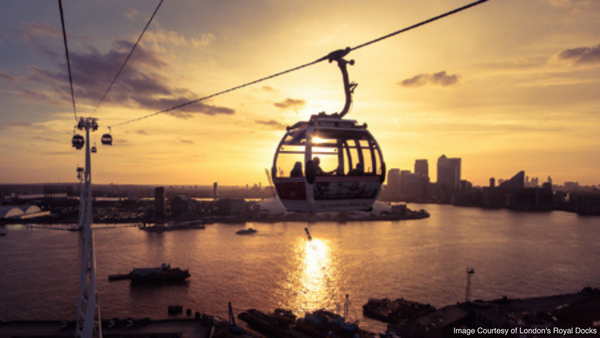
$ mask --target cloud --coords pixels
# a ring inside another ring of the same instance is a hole
[[[427,82],[429,76],[426,74],[422,74],[415,76],[412,78],[406,79],[400,82],[399,85],[406,87],[419,87],[424,86]]]
[[[9,37],[18,39],[23,41],[37,51],[47,55],[53,56],[57,55],[55,51],[54,46],[50,47],[45,44],[50,39],[62,39],[62,35],[59,26],[45,23],[35,23],[25,22],[20,26],[18,30],[7,31],[4,35]]]
[[[167,44],[178,46],[183,46],[185,47],[192,46],[196,48],[204,47],[209,45],[216,40],[216,36],[211,33],[200,33],[198,37],[194,37],[190,38],[180,34],[174,31],[167,30],[163,28],[159,28],[147,32],[144,38],[144,43]]]
[[[193,144],[196,143],[192,140],[189,140],[181,139],[180,140],[181,143],[189,144]]]
[[[431,77],[431,82],[435,84],[438,84],[443,86],[447,86],[454,85],[458,80],[458,76],[456,75],[449,75],[444,71],[433,74]]]
[[[582,65],[599,64],[600,62],[600,44],[594,47],[582,47],[571,49],[566,49],[562,51],[555,55],[556,60],[562,63],[566,63],[578,66]]]
[[[196,102],[168,112],[166,114],[179,118],[187,119],[193,117],[193,114],[218,115],[231,115],[235,113],[235,110],[226,107],[222,107],[206,104],[202,102]],[[157,99],[141,97],[137,98],[137,101],[141,107],[155,111],[161,111],[188,103],[192,101],[189,96],[184,97],[172,98],[161,98]]]
[[[136,9],[132,8],[129,8],[129,11],[124,15],[130,20],[135,20],[135,19],[139,14],[139,13]]]
[[[278,108],[285,109],[295,110],[300,109],[304,107],[306,103],[306,101],[302,99],[296,99],[288,98],[283,101],[274,103],[274,106]]]
[[[445,70],[437,73],[431,74],[420,74],[408,79],[406,79],[398,83],[401,86],[405,87],[414,88],[421,87],[427,85],[439,85],[444,87],[453,85],[458,82],[458,75],[448,75]]]
[[[47,137],[37,136],[33,136],[32,139],[34,140],[48,142],[56,142],[56,139],[54,139]]]
[[[573,6],[573,4],[571,0],[548,0],[552,6],[559,8],[569,8]]]
[[[140,135],[148,135],[148,133],[144,130],[137,130],[136,133]]]
[[[11,127],[23,127],[27,128],[35,126],[34,125],[33,123],[25,122],[11,122],[7,124]]]
[[[19,81],[20,80],[16,77],[0,69],[0,81],[10,82],[11,83],[15,83]]]
[[[550,4],[550,5],[557,8],[566,9],[588,10],[593,7],[598,5],[598,0],[547,0]]]
[[[57,156],[64,155],[73,156],[73,152],[63,151],[56,151],[54,152],[46,152],[42,153],[42,155]]]
[[[109,104],[121,106],[141,108],[156,111],[162,111],[197,99],[199,96],[186,89],[174,87],[169,84],[167,78],[159,73],[168,69],[168,65],[160,51],[148,49],[139,44],[135,51],[105,99],[103,104]],[[103,54],[94,48],[89,48],[83,52],[76,51],[71,53],[71,66],[75,91],[76,102],[95,106],[99,101],[123,63],[132,47],[132,43],[124,40],[115,40],[113,48]],[[28,79],[32,85],[36,86],[35,90],[23,89],[22,94],[40,101],[51,102],[58,97],[64,104],[71,99],[66,65],[64,63],[55,70],[44,69],[36,66],[29,66],[30,72]],[[182,118],[188,118],[195,114],[217,115],[222,114],[228,115],[236,113],[233,109],[201,103],[195,103],[170,112],[169,115]],[[46,90],[39,89],[40,83]],[[53,93],[53,97],[48,96]]]
[[[269,127],[270,129],[277,130],[281,130],[286,128],[286,125],[274,120],[257,120],[256,123],[259,124]]]

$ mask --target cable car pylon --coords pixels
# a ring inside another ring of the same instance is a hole
[[[97,302],[96,265],[94,250],[94,241],[92,229],[93,220],[92,197],[91,168],[90,131],[96,131],[98,128],[97,119],[93,118],[85,118],[81,117],[76,128],[80,130],[85,130],[85,167],[83,171],[83,176],[81,180],[83,187],[80,204],[78,230],[81,230],[81,234],[83,243],[81,263],[80,287],[77,313],[76,334],[76,338],[102,337],[101,320],[100,311]]]

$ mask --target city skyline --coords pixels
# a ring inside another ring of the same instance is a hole
[[[342,109],[343,95],[339,71],[335,65],[323,63],[177,111],[113,128],[114,147],[101,147],[100,137],[109,127],[320,58],[333,50],[356,45],[470,3],[438,0],[425,3],[384,1],[373,4],[358,2],[259,2],[249,7],[226,1],[215,3],[165,2],[112,90],[95,114],[101,129],[92,138],[100,150],[92,158],[93,183],[139,184],[242,185],[267,181],[264,168],[271,168],[274,151],[286,127],[322,111],[332,113]],[[350,80],[357,82],[353,109],[346,117],[367,124],[383,150],[387,168],[413,168],[414,159],[429,159],[431,177],[437,177],[434,161],[442,154],[462,159],[461,177],[483,187],[492,178],[507,179],[522,169],[534,178],[551,176],[556,184],[577,180],[581,185],[599,185],[600,161],[594,152],[600,147],[600,123],[598,97],[600,93],[600,2],[582,0],[492,1],[347,55],[357,63],[349,68]],[[84,164],[84,153],[70,148],[74,121],[57,3],[7,1],[0,12],[0,127],[4,160],[0,167],[0,183],[76,182],[75,168]],[[82,3],[63,1],[72,65],[78,116],[89,116],[159,2],[134,1]]]

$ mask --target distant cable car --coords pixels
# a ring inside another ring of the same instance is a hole
[[[77,178],[81,180],[83,178],[84,168],[82,167],[77,167]]]
[[[108,145],[112,146],[113,139],[110,133],[110,126],[109,128],[109,133],[103,134],[101,141],[103,145]]]
[[[97,153],[97,149],[95,145],[91,147],[91,152],[93,153]]]
[[[75,134],[72,139],[72,147],[76,148],[78,150],[82,149],[85,143],[84,137],[78,134]]]
[[[312,212],[352,210],[370,210],[381,190],[381,186],[385,179],[386,168],[381,150],[375,139],[367,129],[367,124],[358,125],[356,121],[343,119],[351,104],[351,95],[357,84],[349,84],[346,63],[354,64],[342,58],[350,50],[341,50],[329,54],[329,61],[336,61],[342,72],[346,97],[346,103],[341,113],[329,115],[322,113],[311,116],[310,121],[301,121],[288,128],[275,153],[271,174],[277,194],[288,211]],[[322,165],[326,170],[321,169]]]
[[[105,145],[112,145],[112,136],[109,134],[104,134],[101,139],[102,144]]]

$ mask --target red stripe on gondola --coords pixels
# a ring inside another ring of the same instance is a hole
[[[300,178],[291,178],[289,179],[275,179],[274,182],[276,189],[280,199],[285,200],[306,200],[306,190],[305,186],[304,179]]]
[[[380,178],[381,177],[373,175],[371,176],[317,176],[316,178],[316,182],[379,182]]]

